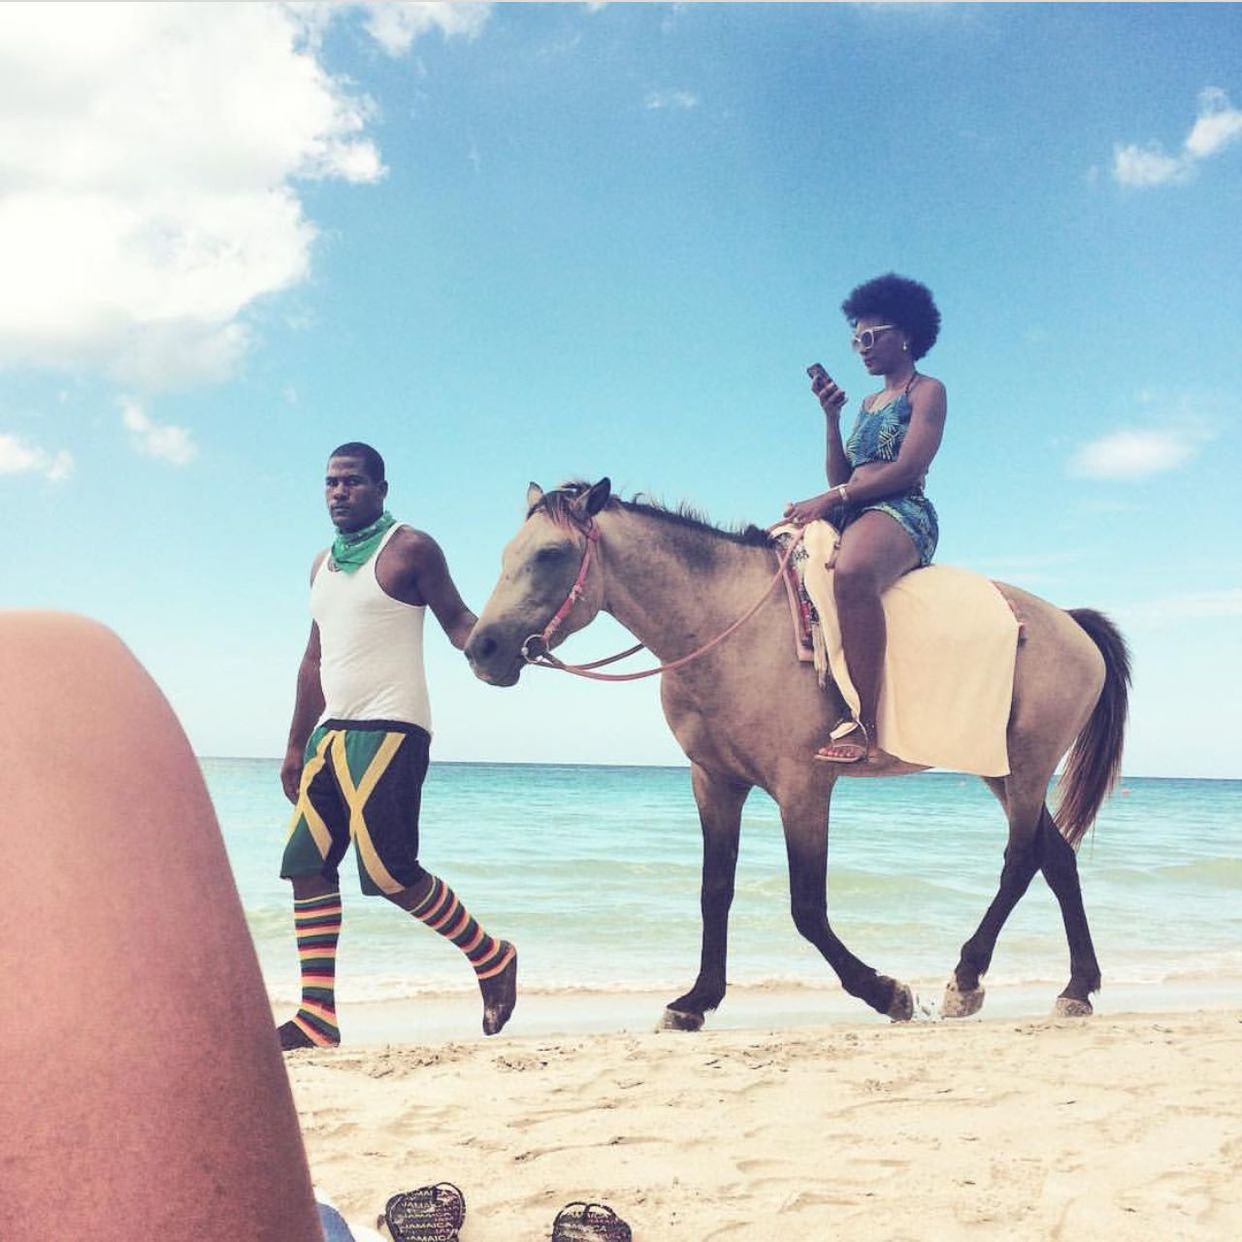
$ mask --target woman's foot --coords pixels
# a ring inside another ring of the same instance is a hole
[[[858,741],[831,741],[818,749],[814,754],[814,758],[818,760],[846,764],[852,764],[866,761],[869,753],[867,747]]]
[[[849,764],[868,762],[872,756],[869,733],[861,723],[855,721],[852,728],[848,730],[839,738],[833,737],[814,753],[814,759],[822,761]]]

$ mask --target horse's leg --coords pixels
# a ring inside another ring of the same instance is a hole
[[[999,934],[1010,913],[1024,894],[1040,865],[1040,831],[1044,812],[1043,792],[1046,788],[1046,778],[1038,788],[1027,789],[1033,782],[1016,780],[1012,775],[1007,779],[984,778],[1006,811],[1009,823],[1009,835],[997,893],[974,934],[964,944],[953,976],[946,988],[942,1006],[943,1017],[969,1017],[981,1008],[985,994],[979,980],[989,967]]]
[[[752,786],[709,773],[697,764],[691,764],[692,786],[698,807],[703,837],[703,861],[701,891],[702,941],[699,975],[690,991],[668,1004],[661,1022],[662,1029],[697,1031],[703,1026],[705,1012],[717,1008],[725,996],[728,917],[733,897],[742,808]]]
[[[1062,836],[1045,805],[1042,813],[1040,829],[1040,863],[1043,874],[1060,907],[1070,950],[1071,976],[1068,984],[1058,997],[1054,1011],[1059,1016],[1087,1016],[1093,1012],[1089,994],[1101,987],[1101,976],[1084,909],[1075,852]]]
[[[780,804],[785,835],[790,877],[791,912],[797,931],[819,950],[837,974],[845,990],[895,1021],[908,1021],[913,1015],[913,996],[908,986],[878,973],[852,954],[831,929],[827,914],[827,795],[819,784],[797,800],[783,797]]]

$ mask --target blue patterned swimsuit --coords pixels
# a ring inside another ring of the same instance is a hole
[[[845,445],[845,453],[853,469],[874,461],[891,462],[896,460],[908,429],[912,411],[907,389],[885,405],[869,410],[862,404]],[[900,524],[913,541],[923,567],[930,563],[938,542],[938,521],[934,507],[924,494],[921,481],[907,491],[856,507],[850,507],[842,524],[843,529],[864,512],[874,510],[886,513]]]

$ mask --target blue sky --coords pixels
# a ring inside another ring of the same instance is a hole
[[[307,621],[306,573],[330,533],[319,489],[326,453],[341,440],[368,439],[388,458],[393,511],[438,538],[468,603],[483,606],[530,481],[610,475],[617,489],[691,502],[721,524],[774,521],[785,501],[821,490],[821,420],[803,368],[821,360],[857,401],[868,390],[838,306],[852,285],[891,268],[929,283],[945,316],[942,339],[922,365],[948,385],[950,418],[927,488],[941,515],[941,559],[1015,583],[1063,605],[1101,607],[1122,625],[1136,657],[1128,774],[1242,777],[1242,523],[1236,513],[1242,381],[1238,219],[1242,219],[1242,9],[1235,5],[56,5],[0,8],[0,479],[11,522],[4,606],[81,610],[114,626],[160,680],[201,755],[281,754]],[[436,630],[428,645],[439,759],[680,763],[651,683],[604,687],[532,670],[515,691],[486,688]],[[617,649],[623,634],[603,619],[567,648],[582,658]]]

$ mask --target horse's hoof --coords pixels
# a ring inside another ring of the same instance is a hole
[[[704,1024],[704,1015],[700,1013],[683,1012],[666,1007],[657,1026],[657,1031],[674,1031],[695,1032],[701,1030]]]
[[[943,1018],[964,1018],[977,1014],[982,1007],[985,997],[985,989],[981,987],[961,991],[955,981],[950,981],[945,990],[940,1012]]]
[[[1053,1016],[1057,1018],[1078,1018],[1092,1016],[1093,1008],[1089,1000],[1083,1000],[1059,995],[1054,1005]]]
[[[907,1022],[912,1019],[914,1012],[914,996],[908,985],[902,984],[895,984],[894,992],[888,1008],[884,1013],[894,1022]]]

